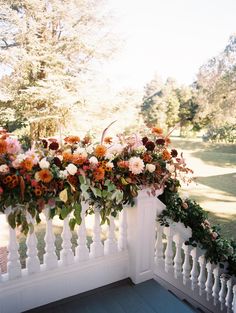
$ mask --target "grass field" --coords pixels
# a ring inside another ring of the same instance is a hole
[[[234,238],[236,241],[236,144],[221,144],[203,143],[200,139],[190,140],[185,140],[177,138],[172,138],[172,147],[177,148],[179,152],[183,152],[184,157],[189,167],[194,170],[194,182],[188,186],[183,186],[182,191],[188,193],[190,197],[196,200],[203,208],[209,212],[210,221],[215,224],[219,224],[222,229],[222,234],[229,238]]]

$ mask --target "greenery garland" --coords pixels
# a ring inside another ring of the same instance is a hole
[[[169,219],[175,222],[182,222],[186,227],[189,226],[192,230],[192,237],[184,243],[195,247],[197,246],[206,251],[205,255],[206,259],[212,263],[220,263],[220,267],[224,267],[223,262],[228,264],[227,269],[229,274],[236,275],[236,242],[233,240],[228,240],[222,237],[220,227],[215,225],[210,225],[208,218],[208,213],[197,203],[193,200],[188,198],[183,200],[178,192],[178,188],[180,185],[179,180],[170,178],[167,182],[163,194],[158,197],[166,206],[166,208],[158,218],[161,225],[169,227]]]

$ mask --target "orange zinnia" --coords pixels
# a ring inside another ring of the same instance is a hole
[[[7,149],[7,142],[4,140],[0,140],[0,154],[2,154],[6,153]]]
[[[161,135],[163,132],[163,130],[159,127],[153,127],[152,129],[152,133],[156,134],[157,135]]]
[[[162,156],[163,160],[170,160],[172,156],[171,155],[167,150],[165,150],[162,152]]]
[[[47,169],[43,169],[39,171],[38,174],[39,177],[41,181],[45,183],[49,183],[53,178],[53,176],[51,172]]]
[[[83,163],[86,161],[86,157],[82,156],[84,155],[78,154],[74,154],[72,160],[73,163],[79,165],[85,164]]]
[[[79,143],[80,141],[80,137],[78,136],[69,136],[67,137],[63,140],[67,143],[72,144]]]
[[[99,167],[98,168],[94,170],[93,174],[95,181],[103,180],[104,179],[105,171],[103,168]]]
[[[30,158],[26,158],[21,164],[23,168],[27,170],[27,171],[31,171],[33,167],[33,160]]]
[[[106,137],[105,136],[104,141],[106,144],[111,144],[112,142],[112,137]]]
[[[103,145],[97,145],[97,147],[96,147],[94,152],[97,157],[101,157],[105,156],[106,151],[106,147]]]
[[[63,159],[65,162],[69,162],[72,161],[73,157],[74,156],[70,153],[68,152],[64,152],[62,153]]]

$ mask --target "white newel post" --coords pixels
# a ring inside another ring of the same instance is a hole
[[[140,283],[146,280],[153,278],[154,259],[155,245],[155,234],[156,222],[157,214],[161,213],[165,206],[157,197],[157,196],[163,192],[160,189],[155,196],[149,196],[146,189],[140,191],[136,200],[135,206],[128,208],[127,212],[128,230],[128,247],[130,262],[130,277],[135,284]]]

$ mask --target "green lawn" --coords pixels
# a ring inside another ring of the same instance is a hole
[[[187,163],[194,171],[195,183],[192,183],[191,186],[183,186],[182,190],[188,193],[190,197],[194,199],[202,205],[209,213],[210,221],[215,224],[219,224],[222,229],[222,234],[228,238],[232,238],[236,239],[236,144],[219,144],[205,143],[198,139],[193,140],[187,139],[172,138],[172,147],[175,147],[178,151],[183,153]]]

